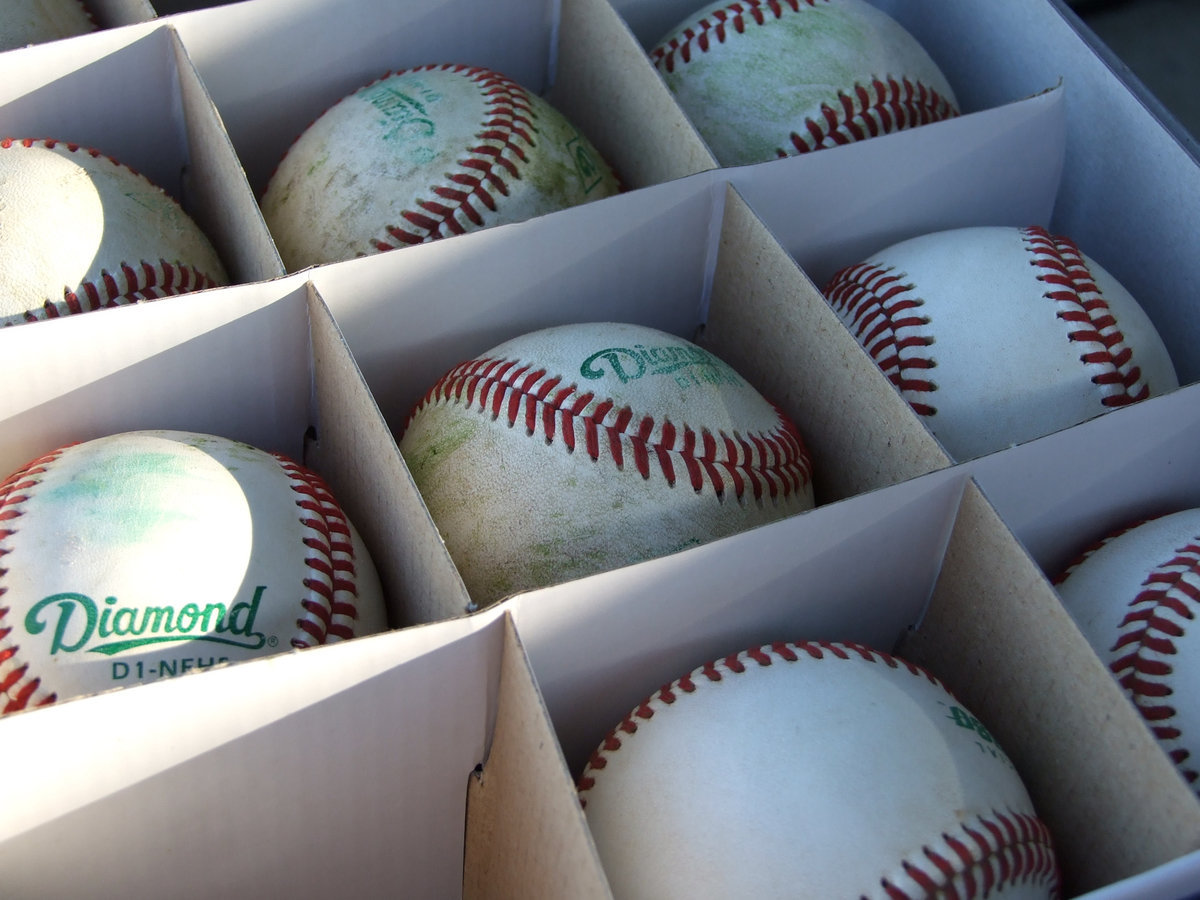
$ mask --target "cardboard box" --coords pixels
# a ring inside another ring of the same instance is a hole
[[[448,896],[609,896],[571,781],[604,732],[652,689],[705,661],[765,640],[851,638],[909,654],[947,681],[1008,749],[1057,839],[1068,897],[1178,899],[1200,888],[1200,806],[1059,605],[1045,576],[1069,554],[1076,535],[1165,502],[1195,503],[1196,355],[1190,297],[1200,281],[1197,160],[1079,36],[1073,15],[1055,0],[881,0],[936,56],[970,115],[810,157],[721,170],[656,78],[642,52],[686,10],[687,0],[562,0],[558,2],[247,0],[108,29],[87,37],[0,54],[0,122],[123,152],[181,196],[244,285],[0,332],[0,349],[20,390],[0,399],[0,465],[13,469],[52,444],[143,426],[218,431],[304,458],[328,479],[372,551],[388,595],[392,633],[84,699],[0,720],[0,741],[42,776],[12,793],[0,849],[6,896],[258,893]],[[475,611],[395,446],[411,405],[451,365],[516,334],[551,324],[607,318],[639,322],[695,339],[725,358],[797,421],[815,456],[817,510],[665,558],[524,594]],[[828,310],[818,290],[835,268],[897,238],[956,224],[1044,224],[1072,235],[1139,297],[1164,335],[1186,386],[1175,393],[994,455],[955,465]],[[529,222],[285,276],[255,203],[279,157],[308,121],[349,91],[389,70],[440,60],[487,64],[550,96],[611,159],[632,191]]]

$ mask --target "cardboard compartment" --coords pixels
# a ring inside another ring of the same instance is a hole
[[[952,685],[965,704],[987,724],[1019,769],[1056,841],[1067,897],[1094,890],[1145,872],[1200,849],[1200,804],[1070,619],[1044,575],[1018,545],[974,483],[968,488],[926,616],[900,645],[900,652]],[[1170,897],[1172,892],[1151,882],[1104,896]]]
[[[798,269],[735,195],[726,204],[727,186],[706,173],[543,218],[379,256],[322,267],[312,273],[313,283],[332,311],[390,428],[399,440],[412,407],[445,371],[505,340],[542,327],[570,322],[621,321],[651,326],[700,342],[731,362],[745,378],[781,406],[816,449],[814,483],[821,498],[829,500],[948,465],[948,459],[864,356],[842,356],[854,344]],[[552,265],[530,268],[517,248],[536,245]],[[433,619],[461,613],[462,609],[423,610]],[[896,454],[880,452],[891,444]]]
[[[1017,766],[1040,814],[1054,833],[1067,896],[1181,898],[1200,843],[1200,806],[1067,617],[1051,587],[961,469],[950,469],[819,509],[809,514],[666,559],[507,600],[526,647],[571,771],[576,776],[607,730],[653,690],[706,661],[762,642],[810,639],[855,640],[904,655],[931,670],[983,721]]]
[[[0,135],[16,138],[51,138],[97,149],[139,172],[176,199],[214,244],[234,283],[259,281],[283,275],[283,269],[220,119],[173,29],[145,24],[112,29],[77,38],[11,51],[0,56]]]
[[[542,327],[570,322],[625,321],[656,327],[699,342],[729,362],[796,422],[814,454],[817,500],[825,503],[950,465],[949,458],[835,317],[806,275],[738,195],[743,188],[755,195],[800,198],[812,184],[853,179],[874,168],[890,137],[863,144],[863,155],[830,155],[834,169],[798,158],[785,168],[765,166],[744,170],[734,192],[717,171],[710,171],[526,222],[312,270],[311,280],[333,314],[391,430],[399,437],[414,405],[447,369],[505,340]],[[977,116],[961,151],[965,168],[1002,154],[1044,156],[1051,171],[1062,147],[1053,137],[1062,112],[1053,94],[1024,105]],[[964,179],[937,190],[927,189],[929,215],[960,216],[989,203],[1016,217],[1046,215],[1055,183],[1043,179],[1029,186],[1018,166],[989,179]],[[901,133],[891,154],[916,161],[928,153],[928,144]],[[466,612],[460,606],[414,609],[417,622]],[[876,204],[903,201],[889,195],[864,201],[860,221],[875,221]],[[541,265],[528,265],[527,247],[537,247]],[[1043,121],[1044,140],[1031,133],[1031,119]],[[457,604],[449,591],[432,595]]]
[[[0,469],[7,473],[66,443],[137,429],[176,429],[215,434],[284,454],[319,471],[362,535],[379,571],[394,623],[399,617],[398,597],[408,590],[407,573],[392,551],[393,535],[404,533],[403,519],[380,488],[398,462],[395,447],[327,314],[322,315],[303,280],[281,280],[191,295],[0,330],[0,348],[22,390],[8,392],[0,403]],[[355,419],[352,429],[332,415],[327,427],[322,415],[331,411]]]
[[[280,158],[308,124],[343,96],[389,72],[426,63],[458,62],[495,68],[537,93],[543,92],[548,75],[552,16],[551,3],[493,4],[423,0],[401,4],[379,0],[351,4],[309,3],[300,8],[287,0],[258,0],[187,12],[170,17],[223,118],[256,197],[260,197]]]
[[[1200,479],[1196,470],[1196,449],[1200,434],[1200,391],[1193,385],[1131,407],[1120,416],[1106,415],[1068,430],[1033,441],[999,455],[973,461],[966,465],[1002,518],[1047,575],[1054,579],[1086,547],[1110,532],[1139,519],[1200,506]]]
[[[3,718],[0,728],[10,761],[24,760],[27,776],[7,792],[0,838],[5,897],[86,896],[95,898],[253,896],[455,897],[462,893],[466,796],[471,774],[486,755],[498,693],[524,700],[511,656],[519,651],[501,616],[486,616],[375,636],[223,668]],[[526,670],[524,691],[534,690]],[[486,845],[475,854],[487,861]]]

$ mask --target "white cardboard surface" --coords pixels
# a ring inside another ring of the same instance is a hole
[[[26,776],[6,797],[0,852],[5,897],[84,896],[92,897],[333,896],[457,896],[462,884],[463,818],[468,777],[483,758],[500,657],[502,620],[493,616],[448,622],[233,666],[4,718],[0,727],[11,761],[27,755]]]
[[[589,748],[571,698],[593,692],[622,715],[635,700],[632,678],[719,643],[724,635],[771,625],[837,629],[843,608],[790,596],[789,574],[802,571],[841,592],[876,578],[868,568],[847,585],[825,564],[860,555],[893,520],[923,559],[888,561],[908,568],[899,605],[886,601],[864,629],[910,622],[961,479],[969,470],[1041,563],[1065,553],[1064,528],[1139,508],[1162,496],[1194,496],[1195,392],[1186,390],[983,460],[676,557],[510,601],[572,755]],[[817,247],[825,232],[774,209],[774,192],[798,196],[808,179],[832,181],[843,162],[935,139],[933,126],[849,153],[702,175],[553,217],[312,273],[393,423],[440,370],[509,334],[601,309],[664,322],[684,334],[701,321],[724,178],[730,177],[777,234],[818,274],[822,259],[849,245],[851,228]],[[1051,225],[1071,235],[1134,291],[1166,334],[1185,381],[1196,377],[1194,294],[1200,283],[1200,204],[1179,200],[1200,195],[1200,171],[1178,142],[1088,49],[1056,4],[1037,0],[894,0],[877,4],[899,16],[934,53],[974,114],[953,124],[965,206],[949,216],[1044,214],[1059,175],[1045,166],[1065,115],[1065,157]],[[248,435],[293,434],[308,415],[286,354],[307,322],[302,279],[211,294],[212,304],[178,312],[191,298],[31,327],[19,341],[0,331],[0,352],[15,363],[31,393],[0,408],[0,458],[21,464],[36,441],[117,422],[149,421],[174,414],[180,397],[206,422],[230,415]],[[482,61],[545,88],[553,67],[554,4],[419,1],[336,4],[323,0],[250,0],[172,18],[257,189],[292,136],[325,104],[386,69],[428,60],[417,53],[477,51]],[[235,873],[252,872],[262,849],[281,845],[298,870],[314,860],[287,839],[307,800],[293,798],[247,822],[251,845],[234,847],[235,830],[221,831],[230,804],[252,796],[238,772],[274,777],[281,746],[291,751],[316,734],[330,746],[361,721],[363,704],[393,703],[401,682],[438,698],[462,685],[458,651],[433,649],[432,659],[370,678],[346,670],[337,676],[365,680],[310,706],[292,696],[276,711],[217,717],[228,743],[192,734],[177,748],[171,732],[148,729],[179,764],[99,798],[65,791],[59,822],[32,800],[27,831],[0,846],[23,874],[32,847],[64,837],[72,848],[125,815],[145,834],[146,860],[176,848],[170,835],[196,835],[196,873],[205,850],[228,852]],[[121,83],[123,96],[151,100],[139,132],[151,164],[170,174],[183,156],[182,117],[151,76],[180,76],[162,33],[140,25],[0,56],[0,123],[107,110],[104,76]],[[34,728],[43,712],[75,730],[120,708],[131,723],[146,712],[133,690],[0,722],[0,734]],[[1196,854],[1097,893],[1096,898],[1177,897],[1200,884]],[[211,674],[231,687],[324,677],[324,656],[319,670],[285,659]],[[673,23],[679,0],[657,6],[638,0],[614,4],[647,43]],[[213,812],[194,820],[171,820],[173,792],[199,773],[228,786],[211,798],[180,793]],[[759,580],[752,623],[728,596],[697,613],[692,596],[715,582],[735,595],[748,576]],[[585,588],[644,628],[606,620],[597,646],[575,617],[587,616]],[[973,157],[962,131],[1010,116],[992,156]],[[342,656],[387,656],[410,640],[411,631],[346,646]],[[372,720],[368,754],[412,737],[394,722]],[[411,790],[372,756],[362,765],[391,798]],[[686,606],[680,631],[652,615],[653,585],[665,586],[668,612]],[[444,745],[437,740],[409,746],[416,779]],[[904,194],[856,202],[854,212],[870,219]],[[446,636],[493,628],[487,617],[446,623]],[[194,688],[184,681],[148,687],[142,696],[185,696]],[[401,722],[439,722],[446,709],[430,701]],[[520,247],[545,241],[547,267],[533,269]],[[599,647],[633,639],[612,652],[629,664],[615,673]],[[277,775],[311,774],[293,751]],[[341,796],[329,798],[337,821],[352,821]],[[370,872],[395,845],[371,845]],[[445,681],[411,673],[446,663]],[[175,131],[164,137],[151,127],[164,114]],[[236,366],[213,366],[213,347]],[[890,517],[872,525],[871,516],[894,504]],[[1061,90],[1025,101],[1020,99],[1061,83]],[[129,135],[129,120],[104,126]],[[56,747],[65,767],[78,756]],[[425,877],[448,877],[435,862]],[[903,189],[923,194],[915,177]]]
[[[1065,91],[1056,88],[1038,96],[950,120],[838,148],[838,153],[817,153],[730,171],[730,180],[820,288],[842,266],[852,264],[899,240],[943,229],[973,225],[1045,225],[1051,217],[1061,174],[1065,142]]]
[[[304,433],[308,426],[311,384],[306,297],[302,281],[283,281],[187,295],[0,330],[0,351],[23,388],[0,396],[0,466],[6,473],[63,443],[136,428],[177,428],[218,433],[302,458]]]
[[[953,521],[964,481],[948,470],[884,491],[868,494],[661,559],[511,598],[502,604],[512,611],[570,765],[575,775],[607,731],[655,688],[708,661],[755,645],[780,640],[855,640],[890,652],[906,629],[918,623],[933,584]]]

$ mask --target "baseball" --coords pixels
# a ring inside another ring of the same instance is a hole
[[[363,543],[320,477],[283,456],[220,437],[186,432],[144,431],[118,434],[60,448],[30,463],[0,483],[0,698],[4,714],[128,685],[154,681],[211,667],[385,630],[387,626],[380,582]]]
[[[0,207],[4,212],[0,227],[0,325],[9,325],[174,295],[227,283],[227,275],[211,243],[175,200],[140,174],[93,149],[53,140],[0,140]]]
[[[1200,604],[1200,509],[1190,509],[1144,521],[1107,537],[1089,550],[1059,578],[1056,586],[1064,604],[1083,633],[1135,705],[1184,778],[1200,793],[1200,670],[1200,636],[1193,626]]]
[[[1152,322],[1129,292],[1071,241],[1040,228],[976,227],[935,233],[900,242],[836,273],[825,289],[826,299],[955,460],[969,459],[1047,434],[1179,386],[1171,359]]]
[[[515,592],[562,582],[674,552],[812,508],[811,463],[796,427],[725,362],[686,340],[658,330],[629,324],[592,323],[554,327],[517,337],[451,369],[430,390],[411,415],[398,446],[476,605],[485,606]]]
[[[376,253],[491,226],[523,220],[618,193],[618,180],[590,142],[547,102],[498,72],[461,65],[432,65],[390,73],[347,96],[321,115],[291,146],[270,179],[262,200],[263,215],[288,270]]]
[[[722,166],[742,165],[809,152],[958,116],[957,101],[944,75],[916,39],[893,19],[864,0],[721,0],[708,4],[679,24],[651,50],[651,59],[677,101]]]
[[[1058,896],[1059,874],[1051,839],[1013,765],[987,729],[932,676],[912,664],[859,644],[806,642],[765,645],[706,664],[647,698],[601,742],[578,780],[588,824],[615,898],[856,897],[881,899],[992,896],[1029,900]]]
[[[80,35],[96,30],[96,25],[89,13],[79,0],[5,0],[3,14],[0,18],[0,52],[29,45]]]

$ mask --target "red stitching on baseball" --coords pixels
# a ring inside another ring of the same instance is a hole
[[[1051,235],[1041,227],[1022,228],[1026,248],[1034,256],[1030,264],[1041,270],[1037,278],[1051,287],[1043,296],[1054,301],[1058,309],[1057,316],[1067,324],[1069,340],[1085,345],[1080,360],[1086,364],[1101,367],[1102,371],[1090,379],[1101,389],[1101,404],[1106,407],[1123,406],[1149,397],[1149,387],[1142,379],[1140,367],[1132,362],[1133,350],[1125,344],[1124,336],[1077,246],[1065,237]]]
[[[655,66],[665,68],[667,72],[673,72],[676,66],[676,57],[684,63],[690,62],[693,44],[702,52],[707,52],[713,39],[720,44],[725,41],[730,27],[737,33],[744,33],[748,24],[764,25],[769,16],[774,19],[782,18],[786,8],[799,13],[803,7],[812,7],[830,0],[741,0],[714,11],[680,34],[651,52],[651,57]]]
[[[1049,887],[1051,895],[1057,897],[1061,888],[1051,835],[1043,822],[1031,814],[993,810],[990,816],[977,816],[961,826],[961,834],[942,834],[948,853],[926,845],[916,857],[903,861],[902,868],[922,891],[915,895],[884,878],[880,881],[888,897],[894,900],[912,900],[933,896],[951,896],[964,899],[989,897],[996,888],[1005,885],[1036,883]]]
[[[914,286],[891,268],[868,263],[860,263],[843,268],[832,277],[824,292],[832,307],[850,322],[851,331],[891,382],[904,393],[914,411],[923,416],[934,416],[938,410],[926,400],[915,399],[912,395],[930,394],[938,389],[936,383],[924,375],[937,365],[924,349],[934,343],[933,336],[911,332],[929,326],[930,318],[916,313],[924,301],[911,293]],[[911,329],[902,337],[898,335],[899,329]]]
[[[28,678],[28,664],[20,661],[17,656],[21,646],[9,641],[13,628],[4,622],[10,611],[7,606],[0,606],[0,693],[5,699],[0,715],[28,708],[54,703],[58,696],[54,693],[39,693],[41,678]],[[17,531],[16,522],[23,513],[23,505],[40,482],[49,465],[53,464],[70,445],[66,445],[35,459],[0,482],[0,559],[12,551],[6,544]],[[2,580],[9,574],[7,567],[0,569],[0,599],[8,591]]]
[[[62,300],[47,300],[41,308],[24,312],[24,321],[38,321],[105,308],[109,308],[216,287],[219,283],[195,267],[161,259],[155,264],[142,260],[136,267],[122,262],[120,272],[116,274],[103,270],[98,281],[83,281],[75,292],[65,285]]]
[[[885,877],[879,882],[890,899],[907,900],[943,894],[965,900],[984,900],[1000,886],[1035,883],[1047,886],[1052,897],[1059,897],[1061,886],[1051,835],[1046,825],[1033,814],[994,810],[988,815],[975,816],[960,825],[960,832],[942,834],[948,853],[927,845],[912,858],[902,861],[903,872],[925,891],[915,896]],[[650,696],[608,733],[590,757],[576,785],[581,806],[586,809],[588,792],[595,787],[594,773],[605,770],[608,756],[618,752],[623,745],[620,735],[631,735],[638,731],[634,716],[645,722],[657,712],[676,702],[675,690],[695,691],[693,679],[698,671],[710,682],[721,682],[724,675],[746,671],[746,659],[767,667],[777,660],[790,663],[831,658],[841,660],[859,659],[904,669],[950,693],[939,679],[914,663],[856,642],[782,642],[756,647],[708,663]]]
[[[765,497],[783,498],[802,491],[811,479],[811,463],[806,447],[794,426],[776,409],[778,424],[772,433],[738,434],[700,432],[666,421],[659,423],[651,416],[636,417],[628,406],[617,410],[611,400],[598,400],[592,392],[580,392],[576,385],[561,387],[562,377],[517,361],[481,358],[458,364],[430,389],[408,419],[430,404],[455,402],[505,421],[513,428],[520,421],[529,436],[541,435],[549,445],[559,438],[570,453],[576,450],[577,427],[582,433],[585,453],[598,462],[602,445],[620,470],[629,462],[643,478],[651,478],[653,460],[671,488],[681,479],[675,463],[682,465],[687,483],[698,493],[710,487],[720,502],[728,495],[740,500],[748,494],[758,502]],[[655,426],[661,424],[658,441],[651,440]]]
[[[1182,637],[1200,609],[1200,536],[1175,550],[1173,557],[1154,567],[1143,583],[1143,589],[1128,603],[1128,611],[1118,627],[1118,638],[1110,650],[1120,654],[1109,666],[1158,739],[1166,743],[1169,755],[1189,783],[1197,782],[1200,773],[1187,763],[1192,753],[1179,742],[1183,736],[1174,719],[1177,710],[1168,700],[1174,693],[1168,681],[1173,671],[1170,659],[1178,653],[1176,641]]]
[[[298,632],[291,639],[292,647],[301,648],[353,637],[358,604],[354,548],[348,520],[324,481],[319,475],[279,453],[273,454],[299,498],[295,504],[301,510],[299,520],[306,533],[302,540],[310,552],[305,559],[309,574],[301,580],[306,592],[300,602],[306,614],[297,619]]]
[[[805,133],[793,132],[789,135],[790,148],[776,148],[776,155],[780,158],[853,142],[956,117],[959,113],[955,107],[935,90],[921,82],[887,76],[885,80],[876,76],[867,87],[855,82],[850,93],[839,89],[837,107],[822,103],[820,119],[809,118],[805,120]]]
[[[483,225],[483,209],[494,211],[497,207],[496,194],[508,196],[508,179],[521,179],[521,166],[529,162],[528,151],[536,146],[537,116],[532,98],[521,85],[501,74],[485,68],[454,64],[433,64],[392,72],[376,80],[373,84],[395,75],[427,71],[447,71],[462,75],[478,84],[485,98],[485,111],[476,144],[466,148],[464,157],[456,161],[461,170],[445,173],[450,185],[430,185],[432,197],[417,199],[416,208],[402,211],[402,221],[389,225],[372,242],[373,249],[382,252],[465,232],[469,227]]]
[[[1184,777],[1190,784],[1200,779],[1200,772],[1186,765],[1192,754],[1185,746],[1174,746],[1182,737],[1182,731],[1170,722],[1176,714],[1175,708],[1162,701],[1174,692],[1164,681],[1173,671],[1168,661],[1147,656],[1152,653],[1168,658],[1177,654],[1175,639],[1183,636],[1187,622],[1195,618],[1194,608],[1200,601],[1200,591],[1195,584],[1183,581],[1184,576],[1192,576],[1200,585],[1200,536],[1177,550],[1171,559],[1154,568],[1143,583],[1143,589],[1129,603],[1129,611],[1118,627],[1119,637],[1110,651],[1127,650],[1126,654],[1108,666],[1114,674]],[[1061,585],[1092,555],[1115,539],[1160,516],[1152,516],[1136,520],[1104,536],[1076,556],[1051,583]]]

